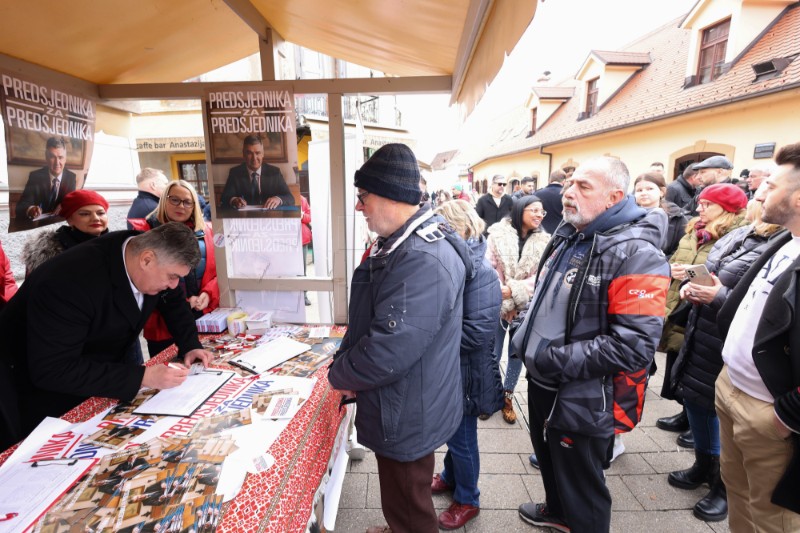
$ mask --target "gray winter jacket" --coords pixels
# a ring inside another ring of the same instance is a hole
[[[348,330],[330,368],[328,378],[334,389],[356,391],[357,405],[356,425],[359,442],[380,455],[399,461],[413,461],[431,453],[450,438],[462,420],[463,398],[459,356],[462,332],[462,301],[465,279],[465,265],[450,243],[437,231],[444,227],[444,220],[425,206],[356,269],[353,275],[350,299]]]

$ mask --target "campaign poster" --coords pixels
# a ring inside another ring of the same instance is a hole
[[[208,134],[216,218],[265,218],[300,217],[295,111],[293,92],[275,85],[260,84],[207,90],[204,103],[205,120]]]
[[[0,109],[2,113],[5,135],[9,182],[9,232],[32,229],[65,220],[59,214],[62,200],[67,193],[84,188],[92,153],[95,129],[96,103],[92,97],[12,72],[0,70]]]

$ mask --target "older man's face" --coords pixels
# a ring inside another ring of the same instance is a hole
[[[47,148],[46,153],[46,160],[49,171],[52,176],[59,176],[63,171],[66,159],[66,152],[64,148]]]
[[[610,206],[613,189],[607,184],[605,170],[597,166],[585,165],[577,168],[573,176],[564,182],[562,200],[563,208],[563,217],[565,221],[573,225],[576,229],[581,230],[592,222]]]
[[[749,190],[755,191],[768,176],[768,174],[763,171],[759,170],[754,170],[749,173],[749,175],[746,180]]]
[[[249,145],[245,145],[243,149],[243,157],[249,171],[253,172],[257,171],[261,168],[263,159],[263,145],[259,143]]]

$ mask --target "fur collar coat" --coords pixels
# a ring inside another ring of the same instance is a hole
[[[503,300],[501,308],[501,316],[506,317],[510,311],[520,311],[526,307],[533,293],[537,269],[544,250],[550,239],[550,234],[546,232],[540,227],[538,231],[529,234],[523,246],[521,255],[519,249],[519,236],[508,217],[489,227],[488,235],[487,257],[499,276],[500,283],[509,287],[511,291],[511,297]]]

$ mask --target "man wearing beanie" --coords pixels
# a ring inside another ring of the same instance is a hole
[[[378,465],[383,514],[389,525],[367,529],[368,533],[436,533],[438,529],[431,493],[435,450],[447,441],[459,426],[462,417],[461,380],[459,357],[465,263],[442,233],[448,230],[442,218],[433,214],[428,205],[420,207],[419,168],[413,152],[403,144],[387,144],[380,149],[354,174],[358,199],[355,210],[362,212],[370,230],[378,234],[378,240],[368,256],[353,273],[348,330],[330,368],[328,379],[333,387],[343,392],[343,401],[354,398],[357,405],[356,425],[359,442],[375,452]]]

